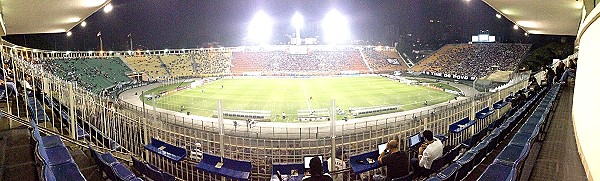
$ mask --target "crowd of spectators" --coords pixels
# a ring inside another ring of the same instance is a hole
[[[191,53],[193,64],[193,69],[200,74],[216,74],[227,73],[229,72],[231,56],[231,52],[225,51],[205,51],[201,52]]]
[[[424,71],[473,77],[483,77],[492,73],[497,70],[508,71],[515,70],[530,47],[528,44],[515,44],[494,43],[490,44],[457,44],[447,45],[443,47],[435,53],[421,62],[412,69],[415,71]]]
[[[158,56],[143,56],[139,57],[126,57],[122,60],[124,61],[137,72],[143,72],[153,79],[163,79],[169,77],[169,74],[166,69],[166,65],[162,63]]]
[[[192,62],[191,57],[189,54],[183,54],[181,55],[162,55],[160,56],[160,60],[164,63],[170,72],[173,77],[180,77],[191,76],[195,75],[195,71],[194,71]]]
[[[368,70],[361,59],[360,53],[356,50],[345,50],[343,51],[312,51],[305,54],[291,54],[286,51],[273,51],[251,52],[234,52],[232,63],[232,73],[237,74],[242,74],[245,72],[263,72],[271,74],[287,73],[292,72],[301,73],[324,74],[336,74],[342,71],[353,71],[366,72]]]
[[[395,71],[406,70],[408,67],[404,61],[400,57],[396,51],[376,50],[370,48],[366,48],[363,52],[365,57],[369,64],[369,66],[374,72],[379,73],[387,73]]]
[[[125,75],[132,71],[118,58],[94,59],[83,59],[70,59],[46,61],[43,62],[43,67],[50,72],[68,81],[77,82],[77,85],[97,93],[106,88],[119,83],[120,82],[126,82],[132,80]]]

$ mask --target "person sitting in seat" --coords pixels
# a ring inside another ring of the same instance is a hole
[[[316,156],[312,158],[309,163],[309,169],[310,177],[303,179],[303,181],[333,181],[333,180],[330,176],[326,175],[324,175],[323,170],[323,165],[320,158]]]
[[[382,166],[387,166],[387,175],[386,180],[388,181],[395,178],[399,178],[409,174],[408,156],[407,153],[399,149],[400,148],[398,140],[390,140],[386,146],[385,152],[379,154],[378,161]]]
[[[15,97],[19,95],[17,89],[16,85],[13,81],[10,76],[10,69],[6,69],[6,63],[5,65],[5,69],[0,69],[0,85],[3,89],[6,85],[6,91],[4,94],[0,95],[0,99],[2,99],[5,97],[9,97],[6,95],[14,94],[15,96]],[[6,71],[6,78],[4,75],[4,71]]]
[[[422,134],[423,134],[424,142],[419,148],[418,153],[418,157],[411,159],[411,164],[413,168],[415,177],[426,176],[426,174],[430,172],[431,164],[432,166],[433,161],[441,157],[443,153],[443,148],[444,146],[441,141],[433,137],[433,133],[429,130],[425,130]]]

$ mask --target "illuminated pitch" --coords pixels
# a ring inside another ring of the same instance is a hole
[[[377,76],[370,76],[366,77],[332,77],[310,78],[226,78],[191,89],[178,92],[163,96],[157,100],[157,107],[179,112],[190,112],[191,114],[209,117],[213,116],[217,106],[217,100],[222,99],[224,109],[233,110],[270,110],[272,115],[269,121],[284,122],[297,122],[296,115],[299,110],[310,110],[327,109],[331,107],[330,100],[335,98],[337,107],[344,113],[336,115],[339,120],[346,116],[350,119],[354,117],[348,110],[352,108],[400,105],[400,110],[391,111],[394,112],[413,109],[425,106],[424,101],[431,105],[447,101],[454,98],[453,94],[420,86],[409,85]],[[152,89],[148,94],[172,90],[179,84]],[[286,119],[282,119],[282,112],[286,112]],[[146,104],[151,105],[151,101],[146,100]]]

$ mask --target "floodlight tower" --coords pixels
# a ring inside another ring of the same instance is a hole
[[[295,28],[296,38],[296,45],[301,45],[301,41],[300,30],[303,26],[304,24],[304,19],[302,15],[300,13],[296,12],[292,18],[292,24]]]
[[[257,12],[250,23],[248,31],[248,38],[259,44],[265,44],[269,42],[271,37],[273,24],[273,20],[267,14],[262,11]]]
[[[340,43],[349,39],[350,35],[347,18],[345,17],[339,12],[335,10],[332,10],[327,14],[322,22],[322,26],[324,31],[325,41],[329,43],[330,44],[335,44]]]

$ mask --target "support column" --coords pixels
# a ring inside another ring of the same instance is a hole
[[[337,110],[335,104],[335,100],[331,100],[331,105],[330,116],[330,121],[331,125],[330,126],[331,146],[331,163],[328,165],[331,165],[329,169],[330,172],[334,172],[335,170],[336,150],[336,125],[336,118]]]
[[[76,121],[77,119],[75,115],[75,108],[76,110],[75,103],[75,96],[73,88],[73,84],[69,83],[68,82],[69,100],[69,113],[71,118],[70,129],[70,134],[73,139],[77,140],[77,131],[76,127],[77,123]]]

